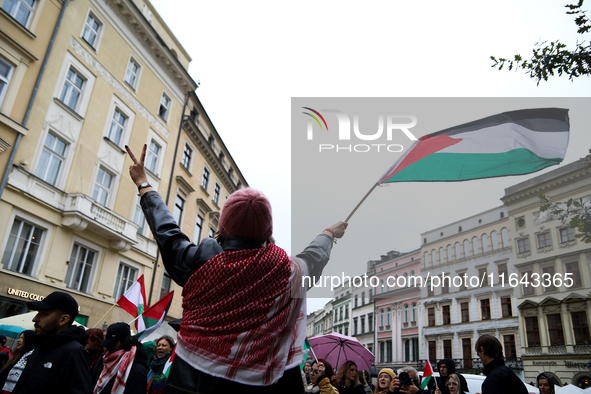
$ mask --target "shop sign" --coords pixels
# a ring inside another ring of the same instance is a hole
[[[587,368],[587,363],[583,362],[577,362],[565,361],[565,366],[568,368]]]
[[[8,288],[8,291],[7,291],[9,295],[13,295],[21,298],[28,299],[36,301],[41,301],[46,297],[37,294],[31,293],[21,290],[12,288]]]
[[[555,361],[533,361],[533,365],[557,365],[557,362]]]

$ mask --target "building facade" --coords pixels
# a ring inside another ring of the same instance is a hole
[[[560,384],[572,384],[584,388],[591,386],[591,373],[588,366],[591,344],[589,327],[591,303],[590,293],[591,285],[591,245],[575,237],[577,231],[551,213],[540,211],[539,193],[543,193],[556,202],[566,202],[570,199],[579,200],[588,205],[591,198],[591,168],[583,161],[578,161],[506,189],[503,201],[508,208],[510,232],[514,235],[512,257],[515,262],[516,272],[513,284],[518,295],[520,333],[526,382],[533,381],[539,373],[545,372],[554,376]]]
[[[427,283],[422,290],[422,307],[421,320],[423,343],[421,347],[421,360],[429,359],[434,366],[439,359],[450,358],[455,360],[457,370],[468,373],[481,373],[483,367],[474,350],[474,344],[481,335],[488,334],[497,337],[503,345],[506,362],[518,375],[522,375],[521,348],[515,289],[508,285],[508,276],[514,273],[507,207],[502,206],[422,234],[423,244],[421,250],[423,258],[422,274]]]

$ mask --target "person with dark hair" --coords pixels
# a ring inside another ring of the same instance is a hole
[[[363,387],[360,383],[358,376],[358,369],[356,363],[352,361],[346,361],[338,370],[337,379],[335,387],[336,387],[340,394],[365,394],[365,391]]]
[[[503,350],[500,341],[495,337],[491,335],[483,335],[476,340],[475,349],[477,354],[480,358],[484,367],[484,373],[487,377],[482,385],[482,394],[529,394],[525,385],[505,364],[503,357]]]
[[[450,374],[457,374],[460,381],[461,392],[468,392],[468,387],[467,383],[465,379],[461,374],[456,372],[455,367],[455,362],[453,359],[445,358],[437,362],[437,366],[439,373],[440,377],[436,377],[437,382],[437,386],[440,390],[442,394],[451,394],[448,385],[447,385]]]
[[[150,364],[150,369],[147,376],[148,385],[147,389],[148,394],[161,394],[164,388],[167,379],[163,372],[164,366],[171,356],[173,348],[176,345],[174,339],[168,335],[164,335],[155,341],[157,345],[156,350],[156,354]]]
[[[91,372],[93,371],[102,358],[105,352],[103,348],[100,347],[100,343],[104,341],[105,338],[103,330],[99,328],[91,328],[86,331],[87,338],[87,342],[85,348],[87,350],[89,359]],[[95,384],[96,380],[93,379]]]
[[[310,370],[311,383],[306,388],[306,393],[335,394],[340,394],[331,383],[331,379],[334,374],[332,366],[325,359],[318,359],[318,361],[314,361]]]
[[[553,377],[548,374],[544,373],[542,373],[538,375],[536,379],[540,394],[555,394],[555,382]]]
[[[122,321],[109,326],[106,333],[106,338],[99,346],[104,347],[108,350],[103,357],[103,366],[98,380],[95,386],[93,394],[97,394],[101,393],[106,394],[146,394],[147,389],[146,370],[147,359],[144,349],[138,342],[137,338],[131,336],[130,326]]]
[[[12,356],[12,354],[10,348],[6,346],[7,338],[5,335],[0,335],[0,353],[7,353],[9,360]]]
[[[303,344],[306,336],[305,317],[305,292],[313,280],[303,281],[319,276],[327,263],[335,239],[343,236],[348,223],[340,222],[326,229],[301,253],[291,258],[272,241],[273,225],[271,204],[264,194],[253,189],[245,188],[234,192],[224,203],[219,221],[217,238],[204,238],[197,247],[182,232],[162,198],[149,184],[144,165],[148,145],[144,145],[139,161],[126,145],[126,149],[133,163],[130,167],[130,176],[138,188],[142,209],[159,248],[167,272],[178,285],[183,286],[183,313],[174,360],[164,393],[198,393],[205,394],[238,392],[242,394],[300,393],[304,390],[300,368],[303,357]]]
[[[78,314],[78,302],[68,293],[56,291],[50,294],[41,301],[27,302],[27,308],[38,312],[33,319],[36,334],[33,338],[38,348],[28,357],[26,365],[13,391],[14,394],[49,394],[92,393],[92,382],[87,353],[84,347],[86,343],[86,334],[83,327],[72,325]]]
[[[26,330],[21,333],[17,341],[17,345],[12,354],[12,356],[4,366],[0,372],[0,387],[3,394],[12,392],[26,365],[28,358],[33,352],[36,347],[34,340],[35,332],[31,330]]]

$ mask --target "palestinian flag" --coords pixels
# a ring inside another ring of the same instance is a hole
[[[146,329],[142,331],[137,334],[139,342],[148,336],[158,328],[162,323],[164,319],[167,314],[173,298],[174,290],[166,295],[161,299],[145,311],[138,320],[142,319],[146,328]]]
[[[163,372],[162,372],[166,377],[167,380],[170,372],[170,368],[174,360],[176,352],[176,344],[172,351],[171,355],[165,364],[163,368]]]
[[[136,318],[135,323],[136,331],[140,332],[146,329],[146,328],[142,319],[136,319],[141,315],[143,314],[146,307],[146,295],[144,281],[144,275],[141,275],[136,282],[133,283],[116,303],[124,310],[129,313],[135,318]]]
[[[558,164],[564,159],[569,137],[569,118],[567,109],[553,108],[541,108],[506,112],[423,136],[410,147],[404,154],[378,181],[379,185],[396,182],[441,181],[460,181],[484,178],[533,173],[546,167]]]
[[[304,342],[303,351],[304,355],[303,357],[303,361],[300,365],[300,370],[302,371],[306,363],[308,354],[309,354],[311,347],[307,337],[306,337]]]
[[[421,389],[424,390],[432,379],[434,379],[433,374],[433,370],[429,360],[427,360],[426,363],[423,374],[423,379],[421,385]]]

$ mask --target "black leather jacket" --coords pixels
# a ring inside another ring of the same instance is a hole
[[[167,272],[178,285],[184,286],[190,277],[202,266],[215,255],[224,251],[261,248],[265,245],[253,240],[239,237],[226,239],[221,246],[213,238],[205,238],[198,246],[190,242],[189,238],[181,232],[170,211],[158,193],[153,190],[144,194],[141,199],[141,204],[144,214],[158,245]],[[287,370],[279,381],[270,386],[250,386],[210,375],[194,368],[179,357],[175,357],[164,393],[199,393],[203,394],[222,393],[282,394],[303,393],[304,389],[299,368],[297,367]],[[321,234],[301,253],[296,256],[306,262],[310,276],[315,277],[320,275],[329,258],[332,245],[332,240],[328,235]]]

